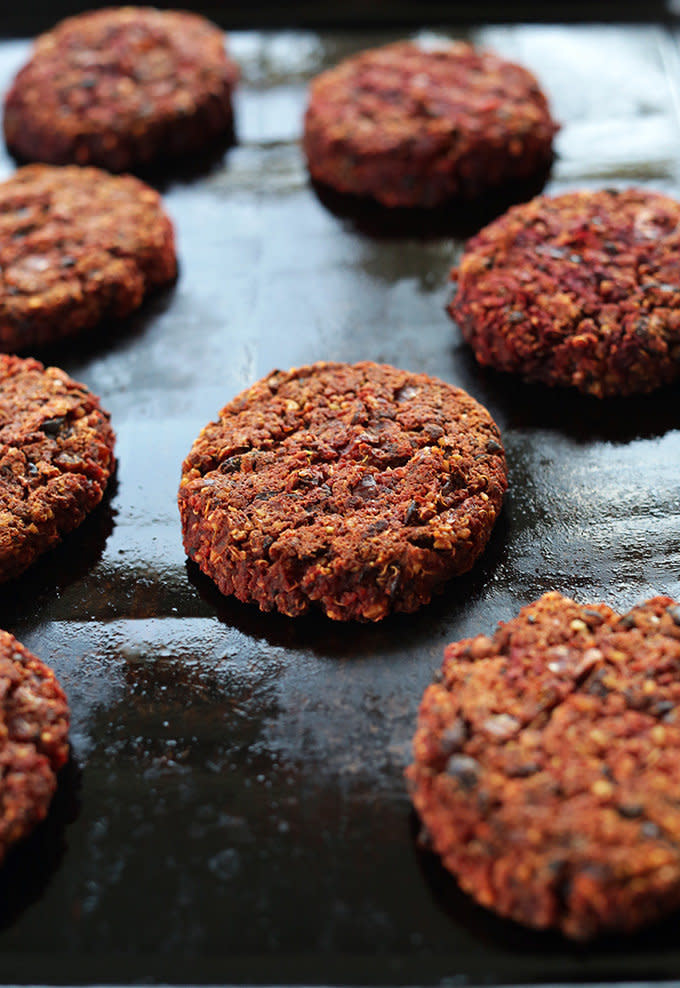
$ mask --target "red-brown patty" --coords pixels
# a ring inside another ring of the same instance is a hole
[[[295,617],[317,603],[329,617],[340,620],[377,621],[392,611],[412,611],[428,601],[449,577],[467,571],[485,547],[500,508],[506,485],[505,458],[497,427],[485,409],[463,391],[434,378],[368,362],[356,364],[322,363],[269,375],[229,403],[201,433],[184,463],[179,498],[185,549],[222,592]]]
[[[226,55],[222,31],[196,14],[139,7],[120,7],[85,13],[65,20],[37,39],[30,61],[19,71],[5,100],[4,127],[6,142],[11,151],[24,160],[98,165],[113,171],[124,171],[172,156],[200,150],[221,134],[229,133],[232,123],[231,93],[239,71]]]
[[[138,307],[150,291],[175,279],[177,269],[173,228],[157,192],[131,176],[115,177],[94,168],[31,165],[18,170],[10,179],[0,184],[0,350],[14,351],[45,344],[92,328],[108,317],[122,318]]]
[[[53,672],[6,631],[0,631],[0,862],[4,858],[9,847],[30,832],[46,815],[57,783],[56,774],[68,757],[68,735],[70,715],[66,697]]]
[[[680,606],[668,597],[656,597],[621,616],[603,604],[582,606],[553,591],[527,607],[488,638],[483,635],[453,643],[446,649],[441,679],[424,692],[414,744],[415,762],[408,770],[414,801],[437,851],[462,888],[486,907],[533,927],[558,927],[565,935],[583,940],[605,931],[629,931],[680,905]]]
[[[645,190],[578,191],[554,197],[539,197],[527,204],[516,206],[471,239],[454,277],[459,289],[448,310],[481,363],[551,385],[567,385],[598,397],[647,392],[680,377],[680,203],[663,195]]]
[[[312,178],[345,193],[375,198],[386,206],[431,207],[453,198],[474,198],[494,187],[533,176],[552,160],[552,139],[557,129],[536,79],[524,68],[462,42],[424,46],[414,42],[399,42],[352,56],[313,80],[305,119],[304,148]]]
[[[38,361],[0,354],[0,582],[21,574],[41,554],[51,548],[80,523],[101,500],[113,467],[114,434],[110,426],[108,414],[101,409],[98,399],[83,386],[55,367],[45,368]]]

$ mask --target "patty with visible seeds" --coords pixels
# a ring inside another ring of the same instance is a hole
[[[9,847],[29,833],[46,815],[57,784],[56,774],[68,757],[68,735],[70,716],[67,699],[54,674],[42,661],[34,656],[9,633],[0,630],[0,862],[4,859]]]
[[[528,606],[489,637],[483,635],[453,643],[446,649],[441,678],[424,692],[414,744],[415,763],[407,770],[414,803],[437,851],[462,888],[483,905],[517,921],[538,928],[555,927],[571,938],[586,939],[607,931],[630,931],[680,906],[680,605],[667,597],[656,597],[620,616],[604,604],[583,606],[552,591]]]
[[[343,193],[374,198],[387,207],[434,207],[454,198],[475,199],[489,190],[530,178],[550,165],[552,158],[552,139],[557,129],[536,79],[524,68],[462,42],[425,45],[407,40],[351,56],[313,80],[305,119],[304,148],[312,178]]]
[[[174,280],[177,272],[173,227],[157,192],[131,176],[115,177],[94,168],[31,165],[18,170],[11,178],[0,184],[0,349],[9,352],[47,344],[95,327],[106,318],[122,318],[139,307],[149,292]]]
[[[597,398],[646,392],[680,378],[680,203],[664,195],[640,189],[571,192],[554,198],[544,196],[514,207],[471,239],[458,268],[452,275],[459,285],[449,311],[480,363],[552,386],[570,386]]]
[[[40,555],[58,543],[66,533],[77,527],[101,500],[114,466],[114,434],[109,422],[109,415],[101,409],[98,399],[83,386],[55,367],[46,368],[35,360],[0,354],[0,582],[18,576]]]
[[[366,362],[357,364],[321,363],[284,372],[275,371],[230,402],[200,434],[183,466],[179,500],[185,550],[224,593],[296,617],[316,603],[331,619],[377,621],[393,611],[415,611],[452,576],[468,571],[485,547],[498,514],[506,486],[505,457],[497,427],[486,410],[465,392],[433,377]]]
[[[8,149],[23,160],[63,164],[97,165],[115,172],[130,170],[172,157],[201,151],[220,135],[230,134],[232,123],[231,93],[238,77],[238,69],[225,53],[224,35],[215,25],[195,14],[141,7],[122,7],[90,12],[66,19],[37,39],[30,61],[19,71],[5,100],[4,129]]]

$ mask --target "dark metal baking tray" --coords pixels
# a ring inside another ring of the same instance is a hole
[[[477,367],[445,313],[448,270],[460,253],[459,221],[474,226],[475,216],[448,214],[418,234],[393,218],[320,198],[309,186],[298,142],[308,77],[351,51],[390,39],[391,33],[242,32],[231,40],[244,74],[237,98],[237,146],[164,177],[160,184],[177,227],[181,269],[178,284],[125,323],[44,355],[100,393],[117,429],[119,469],[108,498],[80,531],[0,593],[0,622],[55,667],[72,701],[74,753],[49,820],[0,870],[0,982],[109,982],[443,984],[655,979],[680,976],[677,916],[637,935],[581,947],[501,921],[475,906],[415,840],[417,829],[402,780],[419,700],[448,640],[488,629],[549,588],[624,608],[659,591],[680,597],[680,440],[677,386],[646,398],[603,402],[526,386]],[[435,374],[467,389],[488,406],[504,434],[510,465],[510,492],[488,550],[470,575],[452,582],[431,607],[372,626],[338,625],[318,616],[292,621],[225,599],[184,559],[175,500],[180,464],[198,430],[235,393],[271,369],[323,359],[355,361],[364,357]],[[634,183],[680,193],[679,58],[671,30],[652,26],[510,26],[471,30],[468,36],[532,67],[545,85],[563,127],[549,189]],[[27,55],[25,42],[0,46],[0,89]]]

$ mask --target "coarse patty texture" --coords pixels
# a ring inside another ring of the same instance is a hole
[[[557,129],[536,79],[524,68],[462,42],[429,44],[405,41],[362,52],[345,60],[313,80],[305,119],[304,148],[312,178],[343,193],[374,198],[387,207],[432,207],[456,198],[477,198],[488,190],[532,177],[552,161],[552,139]]]
[[[46,815],[57,784],[56,774],[68,757],[68,735],[70,714],[66,697],[53,672],[6,631],[0,631],[0,862],[4,859],[9,847],[28,834]]]
[[[106,318],[122,318],[140,306],[148,292],[175,279],[177,270],[173,228],[157,192],[131,176],[116,177],[94,168],[33,165],[19,169],[11,178],[0,184],[0,349],[9,352],[47,344],[95,327]]]
[[[483,905],[517,921],[537,928],[555,927],[571,938],[586,939],[607,931],[631,931],[680,905],[680,605],[667,597],[655,597],[621,616],[604,604],[583,606],[552,591],[528,606],[489,637],[483,635],[453,643],[446,649],[441,679],[424,692],[414,744],[415,763],[407,770],[414,802],[437,852],[463,888]]]
[[[80,524],[101,499],[114,466],[114,436],[107,413],[102,410],[98,399],[83,386],[55,367],[46,368],[35,360],[0,354],[0,582],[21,574],[38,556],[58,543],[62,537]]]
[[[222,592],[292,616],[303,614],[314,603],[335,620],[377,621],[393,611],[415,611],[450,577],[469,570],[486,545],[506,488],[506,464],[498,429],[486,410],[463,391],[434,378],[368,362],[356,364],[320,363],[284,372],[275,371],[235,398],[201,433],[184,463],[179,498],[185,549]]]
[[[545,195],[513,208],[470,240],[457,270],[452,275],[459,287],[448,310],[481,363],[553,386],[570,386],[600,398],[649,391],[680,377],[680,203],[664,195],[640,189],[571,192],[552,198]]]
[[[67,19],[37,39],[29,62],[19,71],[5,99],[4,132],[9,149],[22,160],[64,164],[97,165],[117,173],[202,150],[219,135],[230,133],[232,125],[231,93],[238,77],[238,67],[226,56],[223,32],[199,15],[175,11],[163,11],[148,7],[120,7],[85,13]]]

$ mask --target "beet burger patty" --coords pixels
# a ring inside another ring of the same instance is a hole
[[[510,182],[531,178],[552,160],[552,138],[557,129],[536,79],[524,68],[462,42],[425,45],[414,42],[399,42],[352,56],[313,80],[305,119],[304,146],[311,178],[344,193],[374,198],[386,206],[432,207],[454,198],[474,198]]]
[[[451,577],[468,570],[484,549],[501,506],[506,484],[506,463],[498,431],[488,412],[465,392],[435,378],[368,362],[356,364],[322,363],[269,375],[234,399],[200,434],[183,466],[179,502],[186,552],[223,592],[294,617],[317,605],[334,620],[376,621],[393,611],[414,611]]]
[[[455,273],[459,289],[448,310],[481,363],[550,385],[569,386],[598,397],[647,392],[680,377],[680,202],[643,189],[571,192],[554,198],[543,196],[513,208],[472,238]]]

